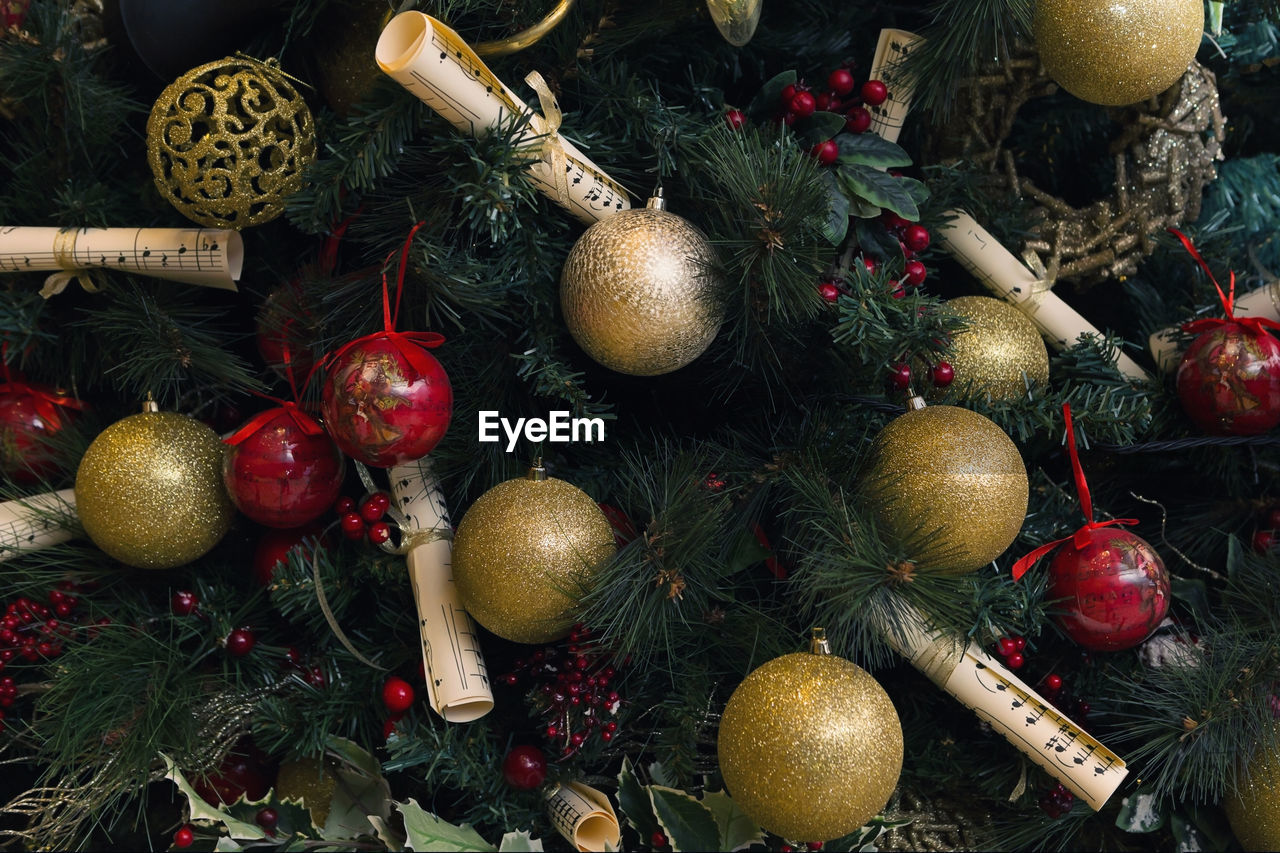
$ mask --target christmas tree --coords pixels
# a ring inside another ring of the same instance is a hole
[[[1269,0],[1144,0],[1106,8],[1081,0],[944,0],[852,4],[805,0],[455,0],[154,3],[140,0],[0,0],[0,469],[0,723],[6,774],[0,830],[11,845],[61,849],[663,850],[734,849],[1273,849],[1280,844],[1280,454],[1280,302],[1279,5]]]

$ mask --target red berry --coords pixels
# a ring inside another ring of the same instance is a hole
[[[1055,674],[1051,674],[1045,677],[1045,687],[1054,693],[1060,690],[1063,684],[1063,680],[1060,675]]]
[[[897,280],[890,280],[887,284],[891,296],[895,299],[902,299],[906,294],[905,287]]]
[[[785,108],[788,106],[797,93],[797,87],[793,84],[789,84],[783,88],[780,96],[781,102]]]
[[[606,730],[601,730],[601,740],[605,742],[610,742],[614,737],[614,733]]]
[[[391,736],[394,732],[397,724],[403,718],[399,715],[395,715],[384,721],[383,730],[384,741],[389,740]]]
[[[650,839],[652,847],[662,847],[668,845],[668,839],[662,831],[655,830],[652,834]]]
[[[352,540],[357,540],[365,537],[365,523],[361,516],[354,512],[350,512],[342,516],[340,520],[340,528],[344,536]]]
[[[855,86],[855,81],[853,76],[848,69],[840,68],[832,71],[827,78],[827,84],[830,89],[838,95],[845,96],[851,93]]]
[[[865,268],[868,273],[875,274],[879,267],[879,261],[873,257],[867,256],[862,256],[862,261]]]
[[[822,281],[818,287],[818,291],[822,299],[830,303],[834,303],[838,301],[840,294],[840,289],[833,281]]]
[[[554,725],[548,725],[545,730],[545,736],[549,739],[555,739],[559,734],[559,728]]]
[[[306,678],[307,683],[312,686],[318,688],[322,688],[327,684],[327,679],[323,670],[319,665],[314,665],[307,671]]]
[[[745,124],[747,119],[745,113],[737,109],[730,109],[725,114],[725,120],[732,129],[737,130],[742,128]]]
[[[391,676],[384,684],[382,690],[382,699],[388,710],[394,714],[403,713],[411,707],[415,699],[415,693],[413,687],[406,681],[396,676]]]
[[[268,807],[260,810],[255,817],[257,824],[267,830],[273,830],[278,823],[279,816],[277,811],[273,808]]]
[[[174,847],[183,848],[189,847],[194,841],[194,832],[190,825],[184,825],[175,832],[173,838]]]
[[[793,853],[794,849],[791,845],[787,844],[783,844],[780,849],[781,853]]]
[[[1259,529],[1253,534],[1252,541],[1252,546],[1255,552],[1262,554],[1270,553],[1275,547],[1277,543],[1276,531],[1268,529]]]
[[[816,108],[816,100],[812,93],[805,91],[800,91],[793,96],[789,104],[790,112],[794,113],[798,118],[805,118],[812,115]]]
[[[1012,638],[1008,637],[1000,637],[997,642],[997,647],[1000,655],[1006,658],[1018,650]]]
[[[909,387],[911,380],[911,369],[909,364],[905,362],[900,362],[891,366],[891,371],[889,377],[890,383],[894,389],[900,391],[905,390]]]
[[[369,525],[367,536],[370,542],[376,545],[388,541],[391,533],[391,528],[386,522],[378,521]]]
[[[833,97],[833,93],[821,93],[815,96],[815,109],[819,111],[824,111],[828,109],[832,103]]]
[[[913,252],[920,252],[925,250],[930,244],[930,235],[927,229],[918,224],[911,224],[906,227],[903,237],[903,241],[908,248]]]
[[[354,499],[348,496],[342,496],[336,502],[334,508],[336,514],[342,516],[356,511],[357,505]]]
[[[813,841],[806,844],[807,849],[813,851],[821,850],[823,847],[823,842],[819,841]]]
[[[361,503],[359,510],[359,515],[365,522],[372,523],[381,519],[385,514],[389,506],[389,502],[384,495],[377,493],[369,497]]]
[[[788,127],[792,126],[797,119],[796,113],[788,111],[783,116],[781,120],[784,125]]]
[[[881,80],[869,80],[862,85],[860,92],[864,102],[870,106],[878,106],[884,103],[888,96],[887,86]]]
[[[931,382],[937,387],[943,388],[949,386],[954,380],[954,369],[952,365],[945,361],[939,361],[931,367],[930,374]]]
[[[65,601],[60,601],[55,605],[54,610],[59,617],[65,618],[71,614],[73,610],[73,607]]]
[[[872,117],[869,111],[862,107],[854,107],[846,113],[846,123],[845,127],[848,132],[859,134],[866,132],[870,128],[872,121]]]
[[[511,787],[522,790],[530,790],[538,787],[545,781],[547,773],[547,762],[544,753],[536,747],[528,745],[514,747],[504,759],[502,769],[503,777]]]
[[[171,600],[171,609],[174,614],[180,616],[186,616],[191,614],[198,606],[199,602],[197,597],[194,593],[184,590],[180,590],[173,594]]]
[[[1022,651],[1025,649],[1027,642],[1024,636],[1016,635],[1012,637],[1012,639],[1015,645],[1017,651]]]
[[[226,651],[234,657],[242,657],[250,653],[256,644],[256,638],[253,632],[247,628],[239,628],[231,631],[226,638]]]
[[[1025,663],[1025,658],[1023,654],[1019,652],[1015,652],[1006,658],[1006,665],[1011,669],[1015,670],[1021,668]]]
[[[839,156],[839,149],[837,143],[833,140],[827,140],[814,146],[810,152],[821,165],[831,165],[835,163]]]
[[[909,260],[904,267],[904,280],[908,286],[917,287],[923,283],[927,275],[927,271],[923,263],[917,260]]]
[[[570,735],[570,742],[575,747],[581,746],[584,742],[586,738],[585,734],[581,732],[575,732]]]

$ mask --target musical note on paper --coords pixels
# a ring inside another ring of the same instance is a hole
[[[430,704],[443,719],[450,722],[470,722],[487,714],[495,705],[474,622],[460,604],[451,569],[451,525],[442,493],[432,471],[429,459],[423,459],[389,469],[392,492],[396,507],[408,519],[405,534],[410,549],[406,557],[417,609]]]
[[[192,228],[90,228],[64,229],[49,227],[0,226],[0,272],[53,271],[43,292],[47,296],[60,292],[77,273],[98,268],[115,269],[165,280],[234,291],[243,266],[243,241],[236,231]]]
[[[873,118],[869,130],[891,142],[897,142],[912,100],[913,90],[902,73],[901,67],[913,49],[923,42],[923,38],[913,33],[897,29],[881,29],[868,79],[878,79],[886,84],[888,96],[882,105],[867,107]]]
[[[461,37],[441,22],[420,12],[411,11],[398,14],[382,32],[375,53],[380,68],[459,130],[480,138],[515,115],[527,117],[527,125],[516,138],[517,145],[538,146],[550,132],[545,119],[535,113],[497,78]],[[540,190],[588,225],[631,206],[627,192],[561,135],[557,138],[565,154],[568,199],[559,199],[551,163],[543,159],[531,163],[529,171]]]
[[[57,491],[0,503],[0,562],[10,559],[21,553],[38,550],[68,541],[73,536],[69,522],[74,513],[75,503],[74,488]]]
[[[621,839],[619,822],[613,807],[605,794],[580,782],[573,782],[568,784],[558,784],[547,796],[548,815],[558,832],[580,851],[601,851],[618,849]]]

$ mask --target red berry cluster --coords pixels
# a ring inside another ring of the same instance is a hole
[[[1053,819],[1060,818],[1071,810],[1075,799],[1074,795],[1061,782],[1047,791],[1040,797],[1039,804],[1040,808]]]
[[[852,65],[846,64],[830,72],[824,88],[816,90],[802,81],[785,87],[781,92],[777,113],[778,120],[789,126],[799,119],[807,118],[817,111],[843,113],[846,117],[845,130],[852,133],[862,133],[869,129],[873,119],[867,107],[877,107],[888,99],[888,89],[881,80],[868,80],[859,88],[851,71]]]
[[[365,539],[376,546],[389,540],[391,532],[390,524],[382,520],[390,507],[391,499],[385,492],[375,492],[367,497],[357,506],[355,500],[346,496],[339,498],[335,505],[335,511],[339,516],[339,525],[345,537],[354,541]]]
[[[318,689],[327,686],[327,677],[324,670],[319,664],[309,663],[299,649],[294,646],[289,646],[286,652],[285,658],[287,668],[296,669],[308,684]]]
[[[1280,544],[1280,508],[1275,508],[1267,511],[1259,527],[1255,531],[1252,540],[1253,549],[1258,553],[1266,554],[1275,552]]]
[[[74,612],[79,603],[74,584],[63,581],[47,594],[48,605],[26,597],[19,597],[8,603],[4,615],[0,620],[0,671],[11,661],[18,659],[28,662],[55,658],[62,654],[64,641],[71,633],[76,621]]]
[[[911,365],[905,361],[899,361],[891,365],[888,380],[891,387],[897,391],[904,391],[909,387],[914,377]],[[940,360],[928,367],[927,375],[930,383],[937,388],[944,388],[950,385],[954,380],[954,369],[949,362]]]
[[[562,756],[569,756],[580,750],[594,733],[604,743],[612,742],[619,729],[617,722],[609,718],[617,714],[622,702],[620,694],[609,687],[617,673],[611,663],[612,655],[590,644],[591,631],[580,624],[573,627],[566,644],[545,647],[535,652],[528,659],[515,660],[512,671],[500,677],[499,681],[510,686],[519,685],[521,674],[527,674],[538,687],[533,699],[546,723],[543,733],[548,741],[562,745]]]
[[[1025,663],[1024,651],[1026,646],[1026,638],[1016,635],[1014,636],[1003,636],[997,639],[997,652],[1003,658],[1006,665],[1013,670],[1020,669]]]

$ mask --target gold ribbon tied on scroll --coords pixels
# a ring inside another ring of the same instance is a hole
[[[546,800],[548,815],[555,829],[579,851],[602,851],[619,849],[621,838],[619,821],[607,795],[580,782],[558,784],[547,793]]]
[[[86,292],[95,293],[100,289],[89,271],[76,262],[75,252],[77,239],[79,233],[79,229],[62,229],[57,233],[53,245],[54,261],[62,271],[49,274],[39,294],[45,299],[63,292],[72,280],[78,280],[81,286]]]
[[[562,114],[557,101],[541,74],[536,70],[529,73],[525,79],[538,95],[543,115],[540,117],[533,113],[530,117],[539,131],[544,134],[540,144],[542,158],[551,170],[554,182],[555,198],[561,205],[568,205],[570,200],[568,185],[567,155],[558,132],[562,121]]]

